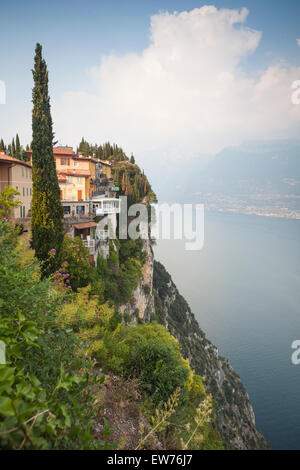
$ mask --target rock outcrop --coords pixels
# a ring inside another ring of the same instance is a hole
[[[146,260],[142,268],[142,275],[139,280],[138,285],[133,292],[131,301],[119,307],[119,313],[124,317],[125,315],[133,321],[142,320],[146,322],[150,320],[155,313],[153,289],[153,282],[154,260],[151,245],[149,240],[143,240],[143,248],[146,254]]]

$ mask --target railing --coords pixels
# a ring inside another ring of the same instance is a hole
[[[92,240],[83,240],[84,245],[88,248],[89,248],[91,254],[94,254],[95,252],[95,247],[96,245],[95,240],[91,239]]]
[[[102,208],[96,208],[96,215],[114,214],[116,214],[120,212],[120,208],[118,207],[106,207]]]

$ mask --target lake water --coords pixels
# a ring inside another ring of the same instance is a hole
[[[183,241],[158,241],[155,250],[156,259],[160,260],[172,276],[179,290],[189,303],[202,329],[206,332],[207,336],[219,349],[220,353],[228,358],[239,375],[248,391],[255,413],[257,426],[271,443],[273,449],[300,449],[300,367],[291,363],[292,342],[300,337],[300,221],[235,214],[205,212],[205,241],[203,249],[199,251],[185,251]]]

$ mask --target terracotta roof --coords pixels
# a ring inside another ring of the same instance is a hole
[[[54,154],[58,154],[72,156],[73,154],[73,148],[71,147],[53,147],[53,152]]]
[[[73,153],[73,148],[71,147],[53,147],[53,152],[54,156],[57,155],[62,155],[70,157],[72,157]],[[25,151],[27,152],[26,153],[31,155],[32,154],[32,150],[30,149]]]
[[[83,229],[87,228],[96,227],[97,225],[97,223],[93,222],[87,222],[83,223],[75,224],[73,226],[77,229]]]
[[[31,168],[31,165],[28,163],[21,160],[16,159],[12,157],[9,155],[4,154],[0,153],[0,162],[11,163],[20,164],[29,168]]]

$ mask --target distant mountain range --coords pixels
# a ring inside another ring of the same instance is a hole
[[[218,155],[179,162],[169,169],[164,180],[164,185],[159,194],[159,200],[182,202],[203,202],[210,209],[286,217],[300,218],[300,140],[252,141],[239,146],[223,149]],[[152,178],[156,182],[155,174]],[[158,187],[162,187],[161,182]]]

